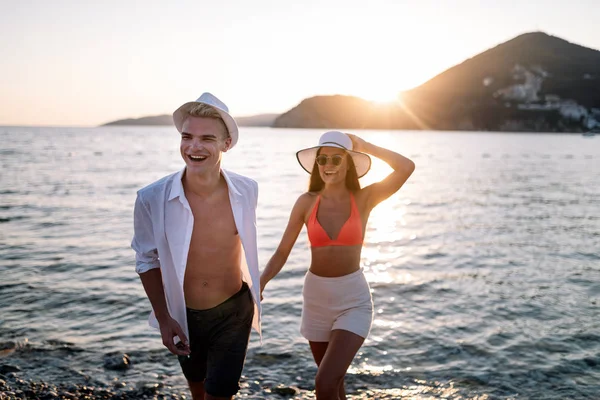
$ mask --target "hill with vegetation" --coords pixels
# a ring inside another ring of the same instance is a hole
[[[521,35],[486,51],[447,70],[414,89],[401,93],[401,101],[386,105],[376,104],[353,96],[318,96],[306,99],[297,106],[276,118],[274,127],[303,128],[475,130],[490,131],[518,131],[581,132],[600,126],[600,51],[587,48],[541,32],[534,32]]]

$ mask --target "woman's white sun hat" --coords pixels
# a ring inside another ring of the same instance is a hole
[[[371,166],[371,157],[365,153],[353,151],[353,144],[351,138],[342,132],[336,131],[329,131],[321,135],[317,146],[301,150],[296,153],[297,160],[305,171],[311,174],[314,166],[318,150],[323,147],[333,147],[345,150],[352,158],[355,165],[357,174],[359,178],[363,177],[369,170]]]
[[[205,92],[195,101],[185,103],[176,110],[173,114],[173,119],[175,126],[180,133],[182,132],[182,128],[188,112],[192,107],[198,104],[205,104],[214,108],[221,116],[225,124],[231,138],[232,139],[230,148],[234,147],[238,140],[238,127],[233,117],[229,114],[229,110],[227,106],[215,96],[210,93]]]

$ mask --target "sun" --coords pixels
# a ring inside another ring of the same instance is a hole
[[[391,90],[387,88],[371,88],[368,90],[363,91],[366,92],[360,97],[378,104],[388,104],[392,103],[401,102],[401,95],[400,91],[396,90]]]

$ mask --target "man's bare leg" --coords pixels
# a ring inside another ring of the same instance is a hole
[[[205,397],[204,382],[192,382],[188,381],[188,384],[192,395],[192,399],[195,400],[205,400]]]

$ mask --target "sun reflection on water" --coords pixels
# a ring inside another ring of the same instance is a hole
[[[362,252],[362,264],[368,280],[374,283],[389,283],[410,281],[410,277],[406,277],[394,271],[394,268],[405,255],[402,244],[414,239],[414,233],[407,230],[407,222],[405,218],[407,212],[407,208],[411,203],[410,199],[404,198],[399,191],[373,209],[369,217],[365,235],[365,245]],[[383,180],[392,170],[386,163],[373,157],[371,170],[362,181],[363,186]],[[393,142],[393,138],[389,134],[383,133],[377,133],[373,139],[385,146],[387,142]]]
[[[377,318],[373,320],[373,325],[382,328],[387,328],[388,330],[392,330],[398,328],[400,328],[405,323],[401,320],[396,320],[396,321]]]
[[[360,365],[352,366],[348,369],[348,374],[367,374],[375,376],[381,375],[386,372],[400,372],[400,369],[394,369],[391,365],[387,365],[381,366],[370,365],[364,362]]]

